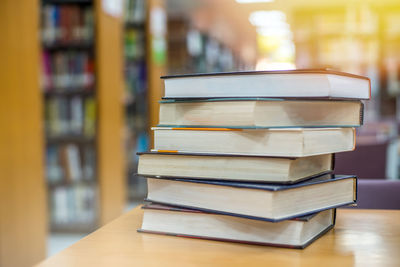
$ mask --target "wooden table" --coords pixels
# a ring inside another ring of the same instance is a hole
[[[336,227],[304,250],[288,249],[251,245],[219,242],[140,233],[136,231],[141,226],[142,210],[138,207],[84,238],[67,249],[39,264],[39,266],[158,266],[196,266],[200,265],[215,266],[276,266],[340,266],[400,266],[400,211],[388,210],[366,210],[344,209],[338,210]]]

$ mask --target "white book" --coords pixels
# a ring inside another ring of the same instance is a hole
[[[333,154],[328,154],[298,158],[246,156],[240,156],[213,154],[193,154],[171,153],[139,153],[138,174],[142,176],[177,177],[196,179],[227,180],[236,181],[252,181],[263,182],[292,183],[312,177],[322,173],[326,173],[333,170]]]
[[[224,154],[267,156],[290,157],[301,157],[355,150],[355,128],[283,128],[261,129],[241,129],[219,128],[182,128],[154,127],[154,147],[153,152],[207,153]]]
[[[147,200],[152,202],[188,208],[209,212],[273,221],[280,221],[306,215],[319,211],[355,203],[356,199],[357,180],[355,176],[328,174],[290,185],[250,182],[203,180],[184,178],[172,178],[168,179],[152,178],[147,178],[148,188]]]
[[[216,73],[163,76],[165,87],[165,98],[207,98],[230,97],[259,97],[304,98],[335,98],[358,99],[369,99],[370,95],[371,85],[370,80],[366,77],[341,72],[325,70],[302,70],[277,71],[259,71]]]
[[[71,112],[70,129],[73,134],[78,134],[76,135],[82,134],[83,130],[83,107],[82,98],[80,97],[73,97],[71,100],[70,104]]]
[[[287,220],[279,222],[271,222],[205,212],[201,212],[193,210],[170,206],[153,204],[150,204],[143,207],[144,211],[142,227],[139,232],[170,235],[195,238],[263,245],[288,247],[293,248],[303,248],[307,246],[334,226],[335,220],[335,209],[328,210],[291,220]]]
[[[82,172],[81,159],[79,149],[76,145],[72,144],[68,144],[66,147],[67,159],[70,176],[71,180],[73,181],[77,181],[81,179],[82,179]]]
[[[166,100],[160,102],[159,126],[200,127],[220,127],[253,128],[290,127],[354,127],[362,125],[363,121],[363,105],[361,101],[356,101],[308,100],[304,101],[298,100],[276,100],[261,98],[218,98],[220,99],[197,100]]]

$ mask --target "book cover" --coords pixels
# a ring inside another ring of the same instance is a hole
[[[317,73],[324,74],[330,74],[349,77],[362,79],[367,80],[371,80],[367,77],[338,71],[327,69],[296,69],[294,70],[283,70],[261,71],[246,71],[224,72],[216,72],[204,73],[186,74],[170,75],[160,76],[161,79],[181,78],[190,77],[210,77],[215,76],[248,75],[252,75],[257,74],[255,75],[272,74],[300,74],[309,73],[313,74]]]
[[[218,73],[205,73],[162,76],[165,84],[165,98],[176,98],[237,97],[297,97],[329,99],[370,99],[371,95],[371,83],[369,78],[352,74],[336,71],[320,69],[298,69],[296,70],[260,71],[226,72]],[[249,82],[252,82],[252,86],[248,88]],[[188,88],[187,82],[192,86]],[[221,85],[226,85],[225,89]]]
[[[283,185],[281,184],[272,183],[250,182],[245,182],[229,181],[200,179],[180,178],[168,178],[168,180],[172,180],[180,182],[196,183],[201,184],[207,184],[211,185],[232,187],[239,188],[243,188],[259,190],[275,191],[279,191],[288,190],[296,188],[332,182],[339,180],[346,179],[352,179],[357,180],[357,177],[353,175],[342,175],[330,174],[326,174],[313,178],[314,179],[309,179],[300,183]],[[163,178],[155,176],[154,179],[161,179]]]

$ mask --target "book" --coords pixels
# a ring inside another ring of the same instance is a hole
[[[333,227],[335,223],[336,209],[331,209],[294,219],[275,223],[232,216],[210,213],[170,206],[153,204],[149,204],[142,207],[144,211],[142,226],[139,232],[205,239],[220,241],[225,241],[261,245],[265,245],[294,248],[305,248]]]
[[[84,91],[90,91],[94,83],[94,60],[88,52],[64,51],[50,53],[44,50],[43,55],[43,70],[44,90],[48,92],[53,92]]]
[[[43,43],[47,45],[56,44],[78,44],[84,42],[90,42],[93,38],[93,12],[91,7],[80,7],[76,5],[57,5],[45,4],[42,9],[41,15],[42,21],[42,37]]]
[[[316,175],[331,172],[334,164],[333,160],[334,158],[333,154],[326,154],[315,156],[296,158],[272,157],[223,155],[215,154],[198,154],[176,153],[163,153],[152,152],[148,153],[139,153],[138,175],[145,176],[178,177],[196,179],[229,180],[286,183],[292,183],[301,181]]]
[[[289,98],[293,97],[314,98],[335,98],[358,99],[369,99],[371,94],[371,85],[370,80],[366,77],[335,71],[328,70],[308,69],[297,69],[299,70],[275,71],[256,71],[213,73],[192,74],[180,75],[163,76],[165,87],[165,98],[206,98],[229,97],[272,97]]]
[[[154,147],[153,151],[158,152],[206,153],[232,154],[251,155],[270,156],[301,157],[321,154],[325,154],[353,150],[355,146],[355,128],[285,128],[263,129],[243,129],[221,128],[188,128],[154,127]]]
[[[354,127],[362,125],[363,121],[363,105],[361,101],[342,101],[290,100],[258,98],[239,98],[235,99],[231,98],[225,98],[221,99],[193,100],[190,99],[182,100],[165,100],[160,102],[159,122],[159,126],[182,127],[219,127],[252,128],[289,127],[331,127],[335,126],[346,127]]]
[[[53,189],[49,194],[51,206],[51,213],[52,227],[56,229],[59,227],[72,227],[78,225],[90,225],[95,223],[96,217],[96,189],[92,186],[83,185],[77,184],[79,185],[67,186],[60,186]]]
[[[66,168],[68,169],[69,176],[71,181],[77,181],[82,180],[82,172],[81,153],[77,145],[73,144],[67,144],[65,147],[65,151],[67,159],[67,164]]]
[[[146,1],[144,0],[126,0],[125,3],[124,21],[127,23],[132,23],[137,24],[144,23],[144,22],[146,15]]]
[[[63,175],[62,168],[60,164],[59,153],[59,146],[49,145],[47,146],[46,147],[46,172],[47,180],[49,184],[55,184],[62,181],[63,179]]]
[[[298,217],[324,210],[354,203],[357,197],[357,180],[355,176],[326,174],[300,183],[288,185],[267,184],[263,183],[239,182],[174,178],[169,179],[147,178],[148,186],[148,193],[147,200],[153,202],[172,205],[217,213],[232,215],[275,222]]]
[[[84,146],[83,149],[83,158],[82,171],[84,180],[89,181],[93,181],[95,180],[96,172],[96,156],[95,149],[93,146],[89,145],[90,146]]]
[[[84,116],[84,123],[83,132],[84,136],[88,137],[92,137],[95,135],[96,131],[96,103],[94,98],[90,97],[84,100],[84,109],[85,107]]]
[[[80,97],[72,97],[70,101],[70,115],[71,113],[70,120],[70,129],[72,134],[76,135],[80,135],[82,134],[83,126],[83,107],[82,98]]]

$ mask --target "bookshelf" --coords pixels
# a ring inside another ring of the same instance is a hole
[[[125,122],[126,172],[128,184],[128,199],[136,201],[142,201],[146,194],[147,190],[146,180],[141,178],[134,177],[132,174],[137,172],[137,163],[138,158],[136,152],[150,150],[152,140],[150,127],[157,125],[159,107],[158,102],[161,98],[163,94],[163,84],[159,77],[165,75],[166,63],[166,43],[167,27],[165,5],[167,1],[161,0],[125,0],[125,13],[123,29],[124,31],[124,64],[125,90],[124,94],[125,110]]]
[[[232,49],[219,40],[213,37],[207,32],[201,31],[192,26],[191,20],[183,15],[178,16],[172,16],[168,18],[168,62],[167,66],[169,74],[199,73],[210,72],[222,72],[243,70],[245,65]]]
[[[149,128],[148,121],[147,90],[148,92],[146,51],[147,49],[146,35],[147,15],[147,0],[125,0],[123,33],[124,51],[124,70],[125,88],[124,92],[125,112],[125,131],[126,175],[128,183],[128,200],[142,200],[146,191],[146,184],[145,179],[139,179],[131,175],[137,171],[138,158],[136,152],[141,151],[145,151],[149,149],[149,136],[148,132]]]
[[[296,67],[301,68],[330,68],[367,76],[371,78],[372,86],[372,99],[366,103],[365,116],[366,122],[378,121],[384,118],[394,118],[400,109],[396,107],[397,97],[400,93],[400,78],[399,74],[400,61],[396,53],[396,48],[400,44],[399,31],[392,25],[397,25],[400,12],[399,7],[385,7],[372,5],[352,6],[329,8],[297,9],[293,11],[291,24],[294,30],[294,39],[296,46]]]
[[[400,57],[398,53],[398,48],[400,44],[400,32],[397,26],[400,20],[400,6],[395,7],[390,7],[379,9],[380,19],[380,29],[381,49],[379,57],[379,62],[381,71],[380,74],[381,79],[379,84],[382,89],[380,93],[381,102],[380,111],[382,115],[394,117],[398,122],[400,118]]]
[[[104,13],[101,1],[71,0],[41,0],[42,83],[43,99],[44,104],[46,172],[50,226],[51,231],[66,232],[89,232],[119,215],[123,209],[125,197],[123,182],[122,127],[122,112],[121,108],[122,88],[121,66],[120,29],[121,20]]]

